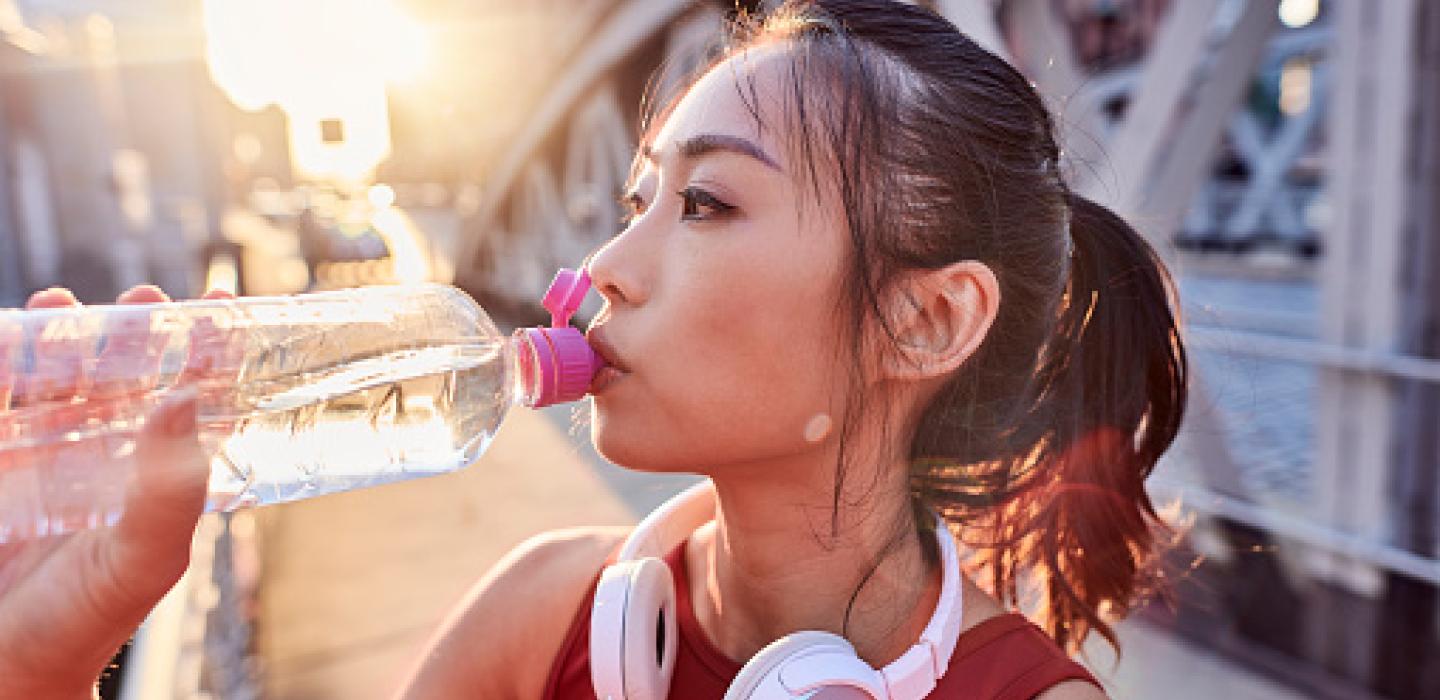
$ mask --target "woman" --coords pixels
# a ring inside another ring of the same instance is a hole
[[[904,659],[941,609],[958,609],[956,651],[939,661],[931,697],[1103,698],[1090,676],[1062,656],[1095,630],[1115,644],[1110,626],[1151,582],[1159,524],[1142,482],[1176,434],[1185,402],[1186,370],[1165,269],[1139,235],[1111,213],[1065,188],[1050,116],[1024,77],[926,10],[879,0],[790,2],[761,25],[742,25],[734,45],[649,123],[625,199],[634,212],[624,231],[596,253],[588,268],[606,304],[589,336],[616,369],[594,385],[593,440],[604,456],[631,469],[703,473],[713,482],[715,516],[664,558],[675,580],[680,639],[669,698],[720,698],[744,662],[775,640],[798,630],[836,632],[870,668]],[[543,535],[517,549],[482,580],[441,631],[411,680],[406,697],[592,698],[590,652],[612,642],[589,636],[597,579],[626,533],[584,529]],[[938,511],[961,538],[967,565],[951,598],[930,526]],[[1007,610],[1034,602],[1038,628]],[[32,684],[44,658],[19,668]],[[0,602],[0,644],[7,613]]]
[[[1145,580],[1157,520],[1141,484],[1177,431],[1185,398],[1185,359],[1169,304],[1166,272],[1144,241],[1115,215],[1065,189],[1050,116],[1023,76],[927,11],[889,1],[821,0],[789,3],[762,25],[749,28],[647,130],[625,199],[634,213],[625,230],[597,253],[588,267],[606,305],[590,329],[591,342],[623,371],[594,391],[593,439],[601,454],[631,469],[704,473],[714,483],[716,517],[670,557],[680,591],[681,648],[669,697],[719,698],[741,664],[774,640],[798,629],[843,634],[867,663],[880,668],[910,648],[936,607],[940,575],[920,504],[937,509],[965,536],[988,592],[965,580],[961,639],[1016,604],[1023,571],[1041,584],[1039,618],[1056,645],[1074,649],[1092,629],[1115,641],[1103,617],[1122,615]],[[596,576],[624,533],[579,530],[542,536],[517,550],[482,582],[444,629],[414,677],[408,697],[575,698],[590,694],[588,628]],[[1062,668],[1039,698],[1103,697],[1082,671]],[[971,697],[960,679],[942,680],[933,697]]]

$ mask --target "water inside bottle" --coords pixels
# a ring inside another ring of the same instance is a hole
[[[212,455],[209,510],[224,510],[246,505],[275,503],[452,471],[470,463],[489,445],[513,396],[503,342],[441,345],[394,351],[293,375],[229,386],[239,410],[207,412],[202,401],[200,432],[202,446]],[[126,484],[133,472],[134,439],[140,420],[112,422],[103,430],[72,431],[43,448],[0,449],[0,543],[117,522],[122,511]],[[153,405],[161,392],[156,391],[144,403]]]

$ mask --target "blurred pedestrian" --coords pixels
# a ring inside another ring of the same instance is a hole
[[[296,218],[295,229],[301,252],[307,268],[310,288],[313,288],[319,284],[318,271],[320,264],[331,259],[330,237],[326,229],[321,223],[312,202],[306,201]]]

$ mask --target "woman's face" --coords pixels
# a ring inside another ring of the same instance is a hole
[[[827,416],[839,417],[844,398],[846,369],[853,356],[839,324],[840,278],[849,244],[843,216],[832,202],[815,202],[814,189],[795,176],[803,164],[791,163],[782,125],[783,72],[789,59],[783,48],[769,47],[737,55],[708,72],[676,106],[650,143],[642,145],[643,167],[628,194],[636,215],[625,230],[596,253],[591,266],[594,283],[607,304],[590,331],[627,371],[597,389],[594,398],[593,438],[600,452],[618,464],[642,470],[708,471],[713,467],[790,458],[818,448]],[[760,109],[759,123],[746,101]]]

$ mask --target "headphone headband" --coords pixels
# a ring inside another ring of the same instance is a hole
[[[958,548],[954,536],[943,517],[935,512],[937,539],[942,565],[942,584],[936,611],[921,634],[921,642],[931,646],[935,666],[934,672],[936,681],[945,673],[958,641],[962,619],[962,591]]]
[[[617,557],[620,562],[637,560],[647,557],[662,558],[692,534],[695,530],[715,517],[715,494],[713,484],[708,478],[691,486],[665,502],[640,521],[625,541]]]

